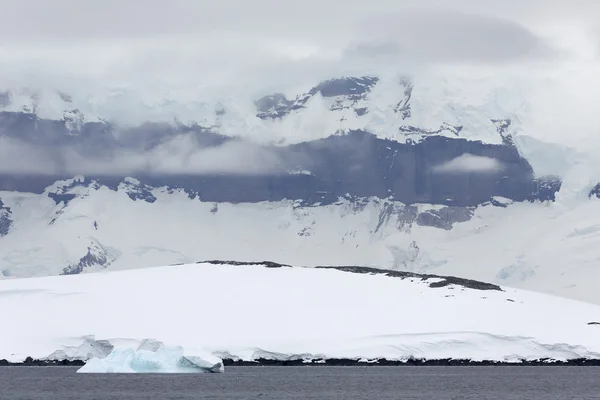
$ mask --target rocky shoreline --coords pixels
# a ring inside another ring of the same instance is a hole
[[[377,367],[378,366],[600,366],[600,359],[574,359],[565,361],[548,359],[528,360],[520,360],[516,362],[486,361],[474,361],[466,359],[412,359],[400,361],[383,359],[373,360],[337,359],[327,359],[305,360],[300,359],[286,360],[262,359],[263,358],[252,361],[225,359],[223,361],[224,366],[254,367],[267,366],[279,366],[283,367],[290,366],[356,366],[360,367],[369,366]],[[39,366],[43,367],[56,366],[65,366],[69,367],[82,366],[86,363],[81,360],[39,360],[28,357],[22,362],[10,362],[5,359],[0,360],[0,367],[16,367],[20,366],[29,367]]]

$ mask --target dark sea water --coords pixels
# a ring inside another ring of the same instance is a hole
[[[224,374],[164,375],[75,374],[76,368],[66,367],[0,367],[0,399],[21,400],[41,399],[45,400],[148,399],[168,400],[173,399],[313,399],[325,400],[334,399],[455,400],[471,399],[482,400],[565,400],[600,399],[600,367],[374,367],[229,367]]]

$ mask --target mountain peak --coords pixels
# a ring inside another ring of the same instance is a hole
[[[90,188],[97,190],[100,186],[97,181],[91,180],[82,175],[78,175],[70,179],[55,181],[57,182],[46,188],[45,192],[47,196],[54,200],[57,205],[61,203],[65,206],[71,201],[77,197],[83,197],[88,195]]]
[[[140,200],[144,201],[148,203],[153,203],[158,199],[152,194],[153,187],[143,184],[137,179],[129,177],[125,177],[118,187],[118,191],[125,191],[130,199],[135,201]]]

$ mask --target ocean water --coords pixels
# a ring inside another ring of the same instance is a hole
[[[158,399],[162,400],[187,399],[237,399],[241,400],[260,399],[312,399],[327,400],[331,399],[406,400],[414,399],[433,400],[511,400],[515,399],[532,400],[575,400],[600,399],[600,367],[357,367],[312,366],[308,367],[229,367],[224,374],[153,375],[75,374],[76,368],[68,367],[0,367],[0,399],[21,400],[91,400]]]

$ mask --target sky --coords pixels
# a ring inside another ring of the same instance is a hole
[[[597,58],[600,50],[600,31],[595,16],[600,15],[600,4],[590,0],[509,0],[500,2],[487,0],[378,0],[306,0],[299,2],[275,0],[169,0],[32,0],[27,2],[0,0],[0,5],[5,17],[0,25],[0,46],[6,67],[28,64],[24,71],[31,73],[43,68],[46,73],[66,73],[87,76],[131,77],[138,74],[176,76],[185,71],[188,79],[193,71],[201,72],[203,77],[229,82],[242,70],[252,75],[263,73],[270,75],[284,64],[293,73],[315,73],[315,60],[327,68],[337,68],[346,61],[385,55],[413,64],[454,62],[499,65],[514,62]]]
[[[285,39],[314,40],[321,42],[337,42],[340,37],[355,36],[364,33],[356,30],[357,26],[379,20],[384,17],[396,18],[418,10],[425,19],[441,10],[491,17],[498,20],[511,20],[535,30],[552,25],[573,23],[593,31],[600,5],[592,0],[506,0],[501,2],[489,0],[375,0],[368,2],[357,0],[306,0],[299,2],[272,0],[222,0],[218,2],[207,0],[176,0],[167,2],[163,0],[55,0],[51,2],[43,0],[31,0],[26,3],[14,0],[1,0],[1,5],[5,16],[0,31],[3,41],[10,42],[14,41],[65,40],[98,38],[105,39],[154,38],[170,34],[211,34],[217,32],[229,35],[247,35],[280,36]],[[434,32],[439,29],[429,26]]]
[[[90,101],[102,101],[97,93],[124,88],[154,98],[191,88],[196,93],[226,92],[231,97],[246,95],[248,99],[278,91],[296,95],[322,79],[355,73],[391,69],[398,73],[452,75],[497,79],[500,86],[508,82],[527,82],[527,99],[532,114],[522,122],[524,128],[551,141],[588,148],[587,139],[599,137],[600,123],[594,115],[600,107],[597,94],[600,90],[600,2],[591,0],[307,0],[299,1],[277,0],[34,0],[26,1],[0,0],[3,19],[0,29],[0,88],[26,86],[89,95]]]

